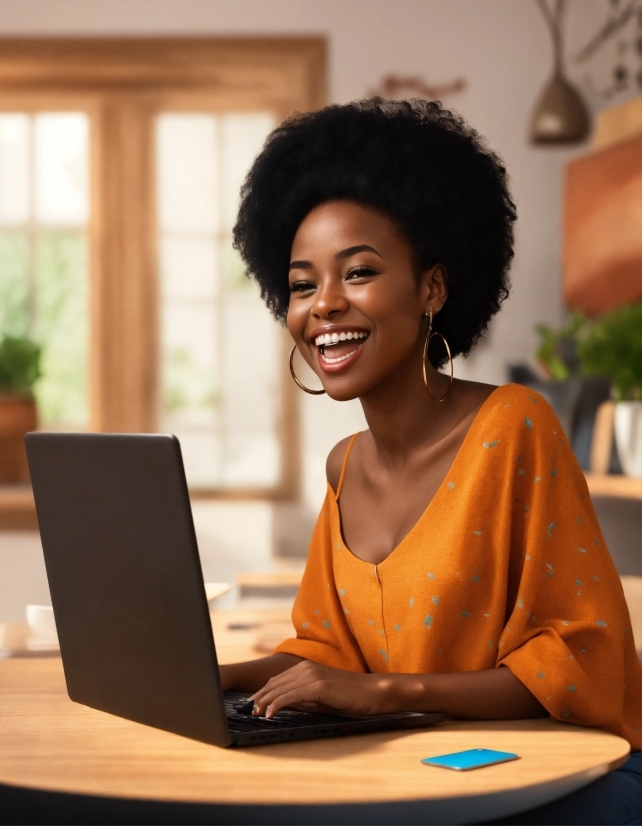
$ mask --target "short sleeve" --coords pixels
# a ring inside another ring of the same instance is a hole
[[[297,633],[296,638],[287,639],[276,648],[274,653],[286,653],[333,667],[356,672],[364,672],[368,670],[362,654],[349,628],[337,593],[334,576],[332,554],[331,518],[330,511],[332,494],[329,489],[311,539],[309,553],[303,577],[292,611],[292,621]]]
[[[635,649],[628,610],[620,580],[602,536],[583,475],[553,411],[544,399],[536,394],[529,394],[522,410],[516,436],[516,457],[512,483],[513,502],[506,624],[499,642],[498,665],[506,665],[554,717],[565,722],[604,728],[640,745],[641,667]]]

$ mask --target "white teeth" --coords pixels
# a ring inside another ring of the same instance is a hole
[[[323,356],[324,361],[330,364],[333,364],[341,362],[352,356],[356,351],[355,349],[349,353],[339,357],[335,358],[330,358],[326,355]]]
[[[329,346],[339,342],[362,339],[366,338],[368,334],[364,332],[345,332],[328,334],[328,333],[319,335],[315,338],[314,342],[317,347],[324,346]]]

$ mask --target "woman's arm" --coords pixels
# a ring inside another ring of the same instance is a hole
[[[363,674],[339,670],[309,661],[304,661],[273,677],[252,696],[255,701],[255,714],[270,717],[286,706],[317,704],[346,714],[361,716],[413,711],[418,712],[440,711],[452,716],[476,719],[522,719],[546,716],[547,712],[523,684],[505,667],[475,672],[437,674]]]
[[[482,671],[425,675],[397,675],[401,678],[393,689],[398,710],[418,711],[439,710],[453,716],[477,719],[523,719],[547,716],[546,710],[524,685],[512,673],[506,666]]]
[[[275,654],[270,656],[251,661],[224,665],[219,666],[223,691],[232,690],[255,692],[265,685],[271,678],[276,676],[302,661],[299,657],[287,654]]]

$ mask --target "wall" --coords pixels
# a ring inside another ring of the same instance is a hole
[[[563,318],[560,283],[561,200],[564,167],[570,158],[586,149],[537,149],[527,145],[526,130],[531,108],[551,70],[550,37],[535,3],[526,0],[269,0],[0,0],[0,36],[218,35],[325,35],[329,45],[329,100],[343,102],[366,95],[385,74],[418,75],[434,85],[462,76],[469,82],[465,92],[445,100],[474,125],[504,159],[511,178],[519,215],[516,255],[512,271],[513,292],[482,345],[466,362],[456,364],[456,375],[483,382],[504,383],[507,363],[531,359],[536,341],[532,326],[538,321],[557,325]],[[265,505],[245,506],[256,528],[234,538],[230,526],[239,523],[228,506],[198,507],[196,518],[207,577],[220,578],[230,573],[225,548],[245,566],[266,567],[272,540],[285,537],[305,545],[307,532],[325,491],[324,466],[326,453],[339,438],[365,426],[358,403],[336,404],[327,398],[302,397],[304,509],[294,520],[283,508],[274,517]],[[605,14],[606,0],[571,0],[568,24],[570,52],[582,44],[597,27]],[[571,65],[570,75],[579,77],[585,70]],[[594,108],[604,104],[595,97],[589,101]]]

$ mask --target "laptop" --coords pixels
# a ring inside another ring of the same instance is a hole
[[[46,567],[68,693],[71,700],[128,719],[222,747],[241,746],[432,725],[446,718],[442,713],[411,713],[359,718],[284,709],[269,720],[241,713],[235,709],[247,695],[222,691],[213,636],[179,442],[174,436],[153,434],[91,434],[33,432],[25,440]]]

